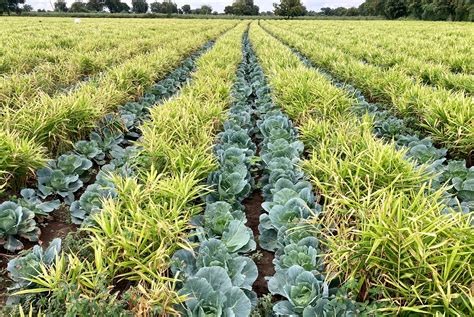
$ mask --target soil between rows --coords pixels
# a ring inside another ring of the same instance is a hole
[[[245,208],[247,220],[247,224],[246,225],[252,229],[257,244],[257,248],[254,254],[259,252],[260,256],[254,259],[258,269],[258,279],[253,283],[253,288],[256,293],[260,297],[269,293],[267,282],[265,278],[274,275],[275,271],[273,263],[274,253],[261,249],[258,239],[259,237],[259,232],[258,228],[261,211],[261,205],[263,201],[263,198],[260,190],[255,190],[252,195],[243,201]]]
[[[48,247],[52,240],[59,238],[63,239],[71,232],[77,231],[78,226],[70,223],[66,218],[65,212],[63,208],[54,212],[53,211],[52,220],[39,224],[41,231],[40,237],[38,242],[31,242],[21,238],[21,240],[24,245],[24,250],[31,249],[34,245],[38,244],[44,247]],[[8,252],[2,253],[0,251],[0,306],[4,306],[8,297],[7,288],[10,284],[6,268],[9,260],[19,255],[12,253]]]

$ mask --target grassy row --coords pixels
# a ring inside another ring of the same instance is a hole
[[[471,94],[474,93],[474,75],[461,72],[457,73],[453,73],[448,65],[444,65],[439,62],[426,61],[420,58],[420,48],[424,43],[421,35],[415,38],[420,42],[414,42],[410,47],[400,50],[400,41],[393,36],[389,36],[390,42],[385,39],[380,39],[380,33],[387,33],[379,29],[368,31],[355,25],[352,30],[347,26],[338,25],[345,33],[341,31],[337,32],[334,25],[330,25],[324,26],[323,31],[319,32],[321,24],[307,23],[299,34],[306,38],[309,36],[323,45],[334,48],[335,51],[344,53],[354,57],[361,61],[387,69],[395,69],[414,78],[415,80],[442,88],[457,90]],[[469,67],[472,62],[472,57],[468,57],[462,58],[462,43],[456,42],[454,56],[460,59],[459,63],[464,67]],[[446,55],[446,48],[441,45],[429,48],[438,52],[442,50]],[[446,33],[442,33],[439,40],[435,42],[440,43],[449,38]],[[396,28],[395,35],[398,32]]]
[[[113,110],[116,106],[141,94],[144,87],[150,86],[153,82],[162,78],[170,71],[185,57],[208,41],[236,23],[220,23],[208,31],[198,33],[192,32],[174,42],[173,47],[157,49],[154,53],[140,56],[110,71],[98,81],[85,84],[80,87],[70,94],[53,97],[45,96],[35,103],[17,110],[5,111],[0,119],[5,138],[0,139],[1,159],[0,170],[4,175],[1,183],[5,184],[9,178],[22,181],[31,174],[24,171],[31,171],[43,164],[47,154],[59,152],[69,147],[71,142],[86,135],[105,114]],[[16,147],[15,144],[25,144],[25,147]]]
[[[380,313],[392,314],[401,313],[467,315],[473,308],[471,283],[473,278],[472,263],[474,251],[474,237],[470,222],[473,216],[448,210],[441,202],[442,191],[429,190],[429,178],[422,167],[418,168],[404,158],[405,153],[396,149],[394,144],[381,142],[372,135],[373,123],[369,117],[359,120],[349,110],[354,101],[315,70],[305,67],[289,49],[255,24],[251,29],[251,39],[260,62],[268,77],[276,100],[297,124],[308,155],[302,166],[326,204],[320,217],[313,218],[312,222],[320,226],[326,250],[325,267],[328,272],[328,280],[339,279],[346,282],[356,282],[353,290],[361,300],[367,300],[376,305]]]
[[[369,22],[313,21],[309,22],[286,21],[282,23],[290,29],[304,23],[306,31],[320,40],[328,38],[332,38],[331,46],[336,46],[340,43],[351,42],[355,47],[360,43],[364,43],[366,48],[364,56],[369,57],[377,57],[378,48],[390,55],[399,55],[418,60],[427,64],[433,64],[441,66],[448,71],[454,74],[463,73],[472,75],[474,71],[474,61],[471,44],[474,38],[474,33],[469,23],[432,23],[412,21],[373,21]]]
[[[263,23],[264,27],[288,44],[301,52],[317,65],[329,70],[340,79],[348,81],[358,88],[372,100],[393,106],[393,110],[402,116],[417,118],[414,122],[418,128],[423,130],[442,146],[448,148],[454,156],[465,158],[471,154],[474,141],[474,102],[471,97],[466,97],[461,93],[454,93],[442,89],[434,90],[430,87],[415,83],[403,73],[393,69],[385,70],[375,66],[362,63],[358,60],[346,54],[334,50],[315,41],[311,38],[304,38],[299,35],[300,29],[293,29],[291,32],[267,23]]]
[[[127,45],[130,41],[137,40],[136,33],[141,34],[140,39],[149,36],[151,31],[163,32],[164,27],[173,27],[178,24],[183,28],[190,28],[191,24],[184,21],[170,20],[166,24],[157,21],[143,20],[127,20],[126,23],[102,19],[84,20],[79,24],[75,24],[72,19],[50,19],[46,21],[36,18],[11,17],[0,19],[0,28],[5,31],[0,34],[0,72],[5,78],[12,75],[26,74],[46,64],[53,63],[58,65],[70,62],[70,57],[81,53],[87,56],[96,53],[115,49],[121,46]],[[60,29],[61,34],[57,35]]]
[[[99,75],[115,66],[125,63],[139,55],[151,54],[155,50],[160,48],[165,49],[173,44],[173,39],[185,36],[191,32],[202,31],[213,27],[203,23],[187,24],[158,25],[152,30],[148,30],[129,28],[124,33],[128,36],[119,36],[113,40],[104,40],[104,49],[96,38],[89,41],[96,41],[95,45],[90,44],[93,48],[91,52],[83,51],[70,51],[58,60],[54,59],[51,63],[43,63],[35,66],[32,72],[24,74],[16,73],[0,78],[0,107],[8,107],[16,109],[34,102],[46,95],[51,96],[58,93],[65,92],[72,89],[71,85],[85,79],[89,80],[100,80]],[[26,43],[32,39],[25,39]],[[81,41],[83,45],[89,44]],[[141,35],[137,40],[137,34]]]
[[[151,110],[150,121],[143,125],[143,139],[139,144],[144,148],[137,158],[137,177],[114,177],[114,183],[118,194],[116,198],[105,201],[103,210],[94,217],[96,225],[82,229],[89,233],[75,252],[67,251],[60,256],[51,267],[42,267],[42,273],[34,281],[36,287],[22,293],[38,293],[49,292],[49,299],[38,302],[47,312],[76,309],[86,302],[88,307],[96,309],[88,314],[100,313],[104,316],[122,315],[126,311],[138,315],[154,315],[167,316],[174,313],[174,305],[186,299],[176,293],[175,286],[176,280],[169,276],[170,259],[176,250],[190,247],[187,241],[191,217],[202,210],[198,200],[209,191],[200,183],[216,165],[211,146],[224,118],[225,109],[231,101],[230,93],[238,64],[242,58],[240,42],[246,26],[242,23],[224,35],[216,43],[212,50],[202,56],[197,63],[197,69],[192,78],[192,83],[183,88],[180,95]],[[165,142],[164,152],[157,152],[156,145]],[[116,299],[116,291],[122,290],[122,299]]]

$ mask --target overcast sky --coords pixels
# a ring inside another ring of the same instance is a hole
[[[363,0],[303,0],[304,5],[310,10],[319,11],[320,8],[325,7],[346,7],[357,6],[364,2]],[[199,7],[204,4],[210,5],[214,11],[223,12],[225,6],[230,5],[234,0],[175,0],[179,8],[180,7],[185,4],[190,4],[192,8]],[[52,4],[56,0],[26,0],[26,3],[31,5],[36,9],[45,9],[52,10]],[[260,11],[272,11],[273,9],[272,3],[280,1],[278,0],[254,0],[254,3],[260,7]],[[67,0],[69,5],[76,0]],[[155,2],[155,0],[147,0],[148,3]],[[124,1],[130,4],[132,0],[126,0]],[[87,2],[87,0],[83,0],[83,2]]]

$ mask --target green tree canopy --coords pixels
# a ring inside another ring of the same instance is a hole
[[[19,6],[20,4],[24,4],[25,2],[25,0],[0,0],[0,14],[2,14],[5,12],[9,14],[12,12],[20,13],[21,10]]]
[[[57,0],[54,4],[54,11],[59,12],[67,12],[68,10],[67,5],[65,0]]]
[[[212,12],[212,7],[208,5],[202,5],[201,7],[191,11],[191,13],[197,14],[210,15]]]
[[[87,10],[90,11],[95,12],[102,11],[104,7],[104,2],[100,0],[89,0],[86,5]]]
[[[255,5],[253,0],[237,0],[230,6],[226,6],[224,10],[225,13],[227,14],[242,15],[246,16],[257,15],[259,14],[259,7]]]
[[[160,13],[167,14],[178,13],[178,9],[176,4],[171,2],[161,2],[163,3],[157,2],[155,2],[150,5],[150,7],[151,11],[155,13]]]
[[[70,12],[88,12],[89,10],[87,8],[87,4],[86,4],[82,2],[77,1],[73,3],[72,3],[70,8],[69,11]]]
[[[191,12],[191,8],[189,4],[186,4],[182,6],[181,9],[184,14],[190,14]]]
[[[429,20],[447,20],[470,21],[474,20],[474,0],[366,0],[359,8],[359,13],[362,15],[379,15],[384,16],[390,19],[395,19],[408,16],[420,19]]]
[[[296,16],[301,16],[306,14],[307,12],[306,7],[302,4],[300,0],[281,0],[280,4],[273,3],[275,10],[274,9],[275,15],[281,16],[285,16],[289,18]]]
[[[148,10],[148,2],[147,4],[146,0],[132,0],[132,11],[135,13],[146,13]]]
[[[119,0],[105,0],[104,5],[105,3],[105,7],[107,7],[111,13],[128,12],[130,11],[130,8],[128,4]]]

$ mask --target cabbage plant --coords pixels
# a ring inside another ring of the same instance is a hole
[[[90,140],[95,142],[102,151],[107,154],[115,148],[119,146],[123,142],[124,138],[123,134],[119,131],[106,127],[101,129],[101,133],[95,132],[91,132],[89,136]]]
[[[38,228],[35,219],[34,221],[35,214],[30,210],[10,201],[0,203],[0,244],[7,250],[13,252],[23,249],[24,245],[18,238],[20,237],[32,241],[38,241],[40,233],[40,229]]]
[[[94,160],[98,165],[102,165],[105,164],[105,154],[102,150],[98,145],[97,142],[93,140],[89,141],[82,140],[77,142],[74,145],[75,152],[76,152],[82,155],[91,160]]]
[[[297,243],[293,243],[286,246],[280,251],[280,255],[276,256],[273,262],[277,271],[290,268],[294,265],[298,265],[306,270],[311,272],[316,275],[320,274],[323,268],[322,265],[322,260],[320,252],[318,248],[318,242],[316,238],[312,237],[309,237],[302,240]]]
[[[87,175],[92,166],[92,162],[90,160],[78,155],[72,154],[64,154],[59,157],[56,161],[51,162],[50,167],[53,169],[62,171],[66,175],[78,175],[83,178],[86,174]]]
[[[35,245],[31,250],[23,251],[24,253],[20,256],[13,259],[8,262],[7,268],[10,278],[13,280],[14,284],[11,289],[13,290],[27,287],[33,284],[29,279],[38,275],[42,265],[52,265],[61,248],[61,239],[57,238],[50,243],[48,248],[44,250],[41,246]]]
[[[280,295],[286,299],[277,303],[273,307],[274,312],[279,315],[288,316],[300,316],[306,308],[315,304],[323,295],[327,296],[327,288],[322,280],[317,279],[314,274],[295,264],[288,269],[276,271],[275,275],[270,278],[268,282],[269,291],[274,295]]]
[[[202,317],[206,316],[219,317],[246,317],[250,316],[251,310],[251,301],[240,288],[232,285],[232,282],[227,273],[222,267],[214,266],[201,268],[193,277],[186,280],[180,293],[188,297],[181,309],[184,316],[193,317]]]
[[[407,157],[414,159],[418,164],[431,163],[437,160],[441,160],[444,161],[447,153],[447,149],[437,149],[433,144],[431,138],[425,138],[421,140],[415,136],[402,136],[397,140],[397,144],[405,146],[408,148]]]
[[[47,216],[53,211],[59,208],[60,204],[61,204],[59,200],[46,201],[42,201],[39,197],[34,189],[26,188],[20,191],[21,196],[16,202],[24,208],[28,209],[38,216]]]
[[[253,260],[248,257],[238,255],[230,253],[225,244],[221,241],[217,239],[211,239],[201,243],[197,252],[192,252],[188,250],[179,250],[173,255],[172,262],[172,272],[176,275],[179,271],[187,278],[194,276],[198,270],[204,267],[218,266],[225,269],[232,282],[232,285],[251,291],[252,285],[255,281],[258,275],[257,267]]]
[[[246,219],[245,215],[243,211],[239,209],[234,209],[233,206],[226,202],[222,201],[207,204],[205,211],[200,224],[199,225],[206,227],[206,229],[210,230],[214,235],[221,236],[228,227],[230,222],[234,220],[238,220],[245,223]]]
[[[59,170],[54,170],[49,167],[38,170],[37,174],[38,188],[38,192],[41,198],[45,198],[51,195],[57,194],[63,198],[67,204],[71,204],[74,200],[74,193],[82,187],[83,183],[79,178],[78,174],[67,175],[63,171]]]
[[[102,208],[103,204],[103,200],[116,196],[115,190],[108,188],[104,188],[97,184],[92,184],[87,187],[86,191],[82,194],[80,198],[72,203],[70,207],[71,221],[75,224],[81,224],[89,217],[95,213],[99,212]]]

